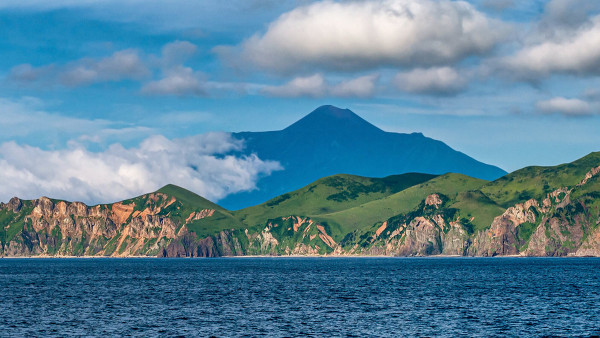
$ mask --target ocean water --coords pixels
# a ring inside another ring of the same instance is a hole
[[[407,336],[542,336],[546,335],[573,336],[600,335],[600,259],[588,258],[253,258],[185,259],[102,259],[0,259],[0,336],[175,336],[211,336],[224,337],[247,336]]]

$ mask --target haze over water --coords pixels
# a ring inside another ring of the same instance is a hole
[[[0,259],[0,287],[3,292],[3,308],[0,324],[4,336],[118,335],[151,336],[163,335],[232,336],[250,335],[281,336],[313,335],[318,336],[396,336],[400,335],[437,336],[544,335],[583,336],[600,335],[600,259],[590,258],[557,259],[549,258],[235,258],[210,259]]]

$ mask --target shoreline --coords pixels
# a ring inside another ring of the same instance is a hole
[[[376,258],[399,259],[433,259],[438,258],[463,259],[479,259],[483,258],[487,259],[506,258],[569,258],[600,258],[600,256],[576,256],[572,255],[564,256],[525,256],[521,255],[489,256],[471,256],[449,255],[413,256],[399,256],[377,255],[278,255],[254,255],[232,256],[206,257],[167,257],[145,256],[64,256],[49,256],[42,255],[38,256],[0,256],[0,259],[78,259],[216,259],[239,259],[268,258],[272,259],[291,258],[349,258],[347,259],[358,258],[362,259],[369,258],[376,259]]]

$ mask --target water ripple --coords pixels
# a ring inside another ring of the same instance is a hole
[[[1,336],[82,336],[215,336],[219,337],[244,336],[343,336],[347,337],[446,336],[592,336],[600,334],[600,259],[497,258],[493,259],[443,258],[406,259],[374,258],[225,258],[221,259],[0,259],[0,287],[2,291],[2,315],[0,321]]]

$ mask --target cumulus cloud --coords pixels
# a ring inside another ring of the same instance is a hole
[[[161,50],[161,57],[156,59],[161,69],[162,77],[154,81],[148,82],[141,88],[140,93],[147,95],[184,96],[208,96],[207,88],[208,88],[204,74],[189,67],[185,66],[185,62],[191,58],[197,51],[197,46],[187,41],[176,41],[165,45]]]
[[[448,67],[435,67],[426,69],[416,69],[409,72],[398,73],[394,80],[395,85],[401,90],[412,93],[440,95],[448,95],[455,94],[463,90],[468,82],[455,69]]]
[[[330,89],[330,95],[338,97],[356,97],[363,98],[370,97],[374,94],[375,90],[375,85],[379,78],[379,74],[372,74],[341,82]]]
[[[560,114],[568,116],[581,116],[590,115],[594,112],[591,105],[587,102],[579,99],[570,99],[562,97],[556,97],[551,99],[543,101],[538,101],[536,105],[537,110],[542,113],[551,114]]]
[[[372,96],[375,90],[375,82],[379,79],[379,75],[375,74],[363,76],[356,78],[343,81],[333,85],[326,81],[322,74],[313,74],[315,75],[304,77],[297,77],[282,85],[278,86],[266,86],[261,89],[261,93],[271,96],[282,97],[323,97],[327,96],[342,97],[368,97]]]
[[[149,95],[164,95],[187,96],[206,96],[207,94],[205,87],[201,78],[202,76],[201,72],[196,72],[191,68],[180,65],[163,71],[164,75],[160,80],[153,81],[146,84],[141,88],[141,93]]]
[[[61,66],[53,65],[47,65],[35,67],[30,64],[23,64],[15,66],[11,69],[7,78],[12,81],[24,84],[43,83],[55,83],[57,79],[61,85],[72,87],[85,86],[96,83],[113,81],[130,80],[140,80],[150,75],[150,72],[141,59],[137,50],[130,49],[118,51],[107,57],[99,59],[87,58],[83,58]]]
[[[567,28],[576,28],[581,26],[587,24],[590,12],[600,9],[600,4],[594,0],[551,0],[546,4],[542,19],[539,24],[541,30],[547,35],[560,35],[561,31],[569,30]]]
[[[538,80],[554,74],[571,74],[583,76],[594,76],[600,74],[600,15],[588,17],[588,10],[583,10],[586,6],[577,7],[576,2],[588,3],[584,1],[568,2],[560,0],[550,2],[543,17],[538,26],[538,31],[527,36],[525,45],[514,54],[503,58],[500,62],[502,68],[510,70],[514,77],[527,80]]]
[[[174,65],[178,65],[182,64],[195,54],[197,50],[197,46],[187,41],[178,41],[180,40],[164,45],[161,50],[162,60],[163,64],[167,66]]]
[[[298,77],[281,86],[268,86],[262,89],[262,92],[268,95],[282,97],[298,97],[302,96],[317,97],[324,96],[327,91],[327,85],[324,78],[321,74],[316,74],[306,77]]]
[[[138,147],[126,148],[116,143],[103,152],[92,152],[78,145],[62,150],[47,150],[11,142],[0,144],[0,179],[3,183],[0,187],[0,200],[7,200],[15,194],[23,198],[35,198],[44,195],[56,198],[80,200],[89,203],[110,202],[153,191],[164,185],[171,183],[185,187],[211,200],[216,200],[235,192],[254,189],[256,182],[259,177],[281,169],[280,163],[260,160],[256,155],[237,157],[225,154],[230,151],[240,149],[244,144],[227,133],[210,133],[192,137],[170,140],[162,136],[152,136],[143,141]]]
[[[240,47],[243,58],[264,69],[283,72],[290,72],[315,67],[338,70],[362,70],[385,66],[419,66],[444,65],[456,62],[468,56],[485,54],[503,40],[507,31],[505,24],[488,17],[466,2],[422,0],[379,0],[342,2],[324,1],[297,8],[282,15],[268,26],[265,34],[257,34],[246,40]],[[221,47],[215,50],[224,57],[235,58],[233,49]]]
[[[83,59],[66,66],[60,77],[62,84],[69,86],[74,86],[87,85],[98,82],[117,81],[128,79],[132,79],[139,80],[149,75],[150,73],[141,60],[137,51],[129,49],[127,50],[117,51],[110,56],[99,60],[88,58]]]
[[[48,77],[54,70],[55,66],[53,65],[48,65],[39,67],[35,67],[30,64],[20,64],[10,69],[9,73],[7,78],[11,81],[22,84],[30,84],[35,83],[39,81]]]

